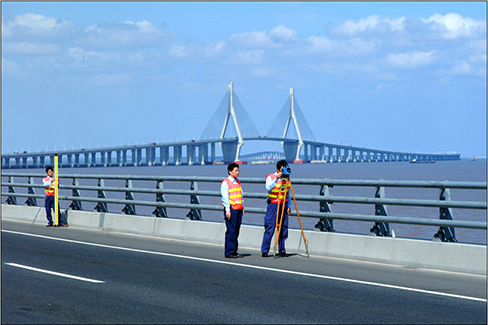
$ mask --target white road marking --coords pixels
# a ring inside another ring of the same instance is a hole
[[[1,230],[4,232],[29,236],[54,240],[73,243],[106,248],[137,252],[179,258],[209,262],[213,263],[230,265],[249,268],[303,276],[326,279],[359,284],[388,288],[434,295],[470,300],[482,302],[487,302],[488,299],[439,292],[414,288],[392,285],[359,280],[350,279],[331,276],[300,272],[266,267],[236,263],[225,261],[215,260],[204,258],[180,255],[129,248],[92,243],[66,239],[52,237],[6,230]]]
[[[38,272],[54,275],[69,278],[88,282],[95,283],[105,283],[105,281],[96,280],[77,276],[51,271],[32,267],[14,263],[5,263],[5,265],[7,265],[25,269]]]

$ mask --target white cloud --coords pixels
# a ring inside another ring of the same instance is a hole
[[[119,62],[122,56],[120,54],[109,52],[110,53],[105,52],[85,50],[79,47],[74,47],[76,48],[71,48],[67,50],[68,55],[71,59],[70,62],[74,62],[79,64],[86,63],[92,66],[101,66],[105,65],[109,62]]]
[[[455,39],[459,38],[464,37],[470,38],[480,34],[486,31],[486,22],[485,22],[467,17],[464,17],[458,14],[454,13],[449,13],[445,15],[436,14],[432,15],[429,19],[421,19],[425,23],[431,25],[432,30],[440,33],[443,38],[448,39]]]
[[[252,32],[247,32],[236,34],[232,34],[228,41],[238,43],[242,46],[250,48],[278,48],[279,44],[274,43],[267,31],[263,31],[259,32],[256,31]]]
[[[55,54],[60,52],[60,48],[58,45],[50,44],[44,44],[36,42],[5,42],[3,45],[3,54],[14,55],[22,54],[31,55],[40,55]]]
[[[27,13],[16,17],[13,21],[2,22],[2,36],[6,38],[14,37],[18,34],[25,34],[35,36],[50,36],[64,33],[69,30],[73,29],[73,25],[70,21],[48,17],[38,14]]]
[[[251,51],[238,51],[233,55],[231,57],[232,63],[237,64],[246,64],[244,65],[251,64],[256,64],[262,62],[265,52],[262,50],[253,50]]]
[[[390,54],[386,57],[386,61],[392,66],[408,68],[416,68],[420,66],[424,66],[429,64],[435,60],[435,51],[425,52],[414,51],[407,53],[402,53]]]
[[[283,47],[285,43],[294,42],[298,40],[298,34],[294,30],[290,29],[283,25],[280,25],[270,30],[238,33],[232,34],[228,41],[234,42],[244,47],[253,48],[269,48],[274,49]]]
[[[452,73],[458,75],[468,75],[472,73],[472,69],[470,65],[470,64],[465,61],[463,61],[460,63],[451,70]]]
[[[189,46],[183,45],[173,46],[169,51],[170,56],[178,58],[188,58],[196,60],[201,60],[202,58],[209,59],[220,56],[225,53],[226,47],[226,41],[217,41],[205,47],[195,44],[187,45]]]
[[[277,40],[281,40],[285,42],[293,42],[298,40],[298,34],[293,30],[283,25],[280,25],[270,30],[269,34],[271,38],[273,38]]]
[[[377,46],[375,40],[366,40],[359,38],[354,38],[335,40],[329,38],[325,36],[321,37],[313,36],[306,40],[309,46],[309,50],[313,53],[326,53],[330,55],[335,57],[355,55],[363,54],[372,53],[376,50]]]
[[[385,17],[381,17],[374,15],[361,19],[357,21],[353,20],[348,20],[336,29],[335,31],[342,34],[354,35],[355,34],[362,33],[370,31],[383,32],[393,32],[402,31],[405,26],[405,17],[401,17],[396,19],[390,19]]]
[[[204,55],[208,58],[212,58],[220,55],[224,53],[226,48],[226,42],[224,41],[218,41],[204,48],[203,51]]]
[[[6,59],[2,57],[2,73],[4,76],[7,75],[12,76],[16,75],[21,67],[21,66],[13,61]]]
[[[156,27],[146,20],[139,22],[126,21],[124,24],[116,23],[112,23],[94,24],[88,27],[85,32],[87,37],[86,45],[91,47],[112,48],[117,48],[143,46],[159,46],[167,43],[173,39],[174,35],[171,33]]]

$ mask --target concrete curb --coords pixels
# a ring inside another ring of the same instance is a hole
[[[305,236],[309,243],[309,251],[310,255],[341,257],[351,259],[372,261],[411,267],[415,267],[486,275],[486,246],[456,243],[448,243],[407,239],[311,231],[305,231]],[[85,228],[156,236],[160,237],[212,243],[223,245],[225,233],[225,223],[162,218],[84,211],[68,210],[68,222],[71,227]],[[2,204],[2,218],[32,222],[37,213],[36,224],[46,224],[45,208]],[[260,248],[264,229],[258,226],[242,225],[238,243],[241,247]],[[290,229],[286,246],[289,253],[298,251],[301,235],[300,230]],[[299,253],[305,253],[303,241]]]

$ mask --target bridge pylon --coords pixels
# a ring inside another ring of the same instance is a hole
[[[294,89],[290,87],[290,108],[288,117],[285,126],[284,132],[282,137],[286,138],[290,125],[291,119],[293,119],[294,124],[296,132],[298,136],[298,143],[294,141],[290,142],[283,141],[281,144],[283,146],[286,160],[300,161],[300,151],[304,144],[303,138],[299,127],[294,105]]]
[[[222,151],[223,153],[224,161],[239,161],[239,157],[241,148],[244,143],[242,134],[239,125],[237,118],[236,112],[234,107],[233,90],[233,82],[229,82],[228,90],[229,92],[229,97],[228,108],[226,116],[221,133],[220,139],[223,139],[229,122],[230,117],[232,114],[232,118],[237,134],[237,142],[221,142]]]

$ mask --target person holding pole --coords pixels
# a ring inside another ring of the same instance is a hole
[[[241,258],[244,256],[238,253],[238,238],[244,212],[243,205],[243,194],[241,185],[238,179],[239,173],[239,165],[235,163],[228,164],[228,177],[222,181],[221,186],[222,205],[224,206],[224,217],[226,225],[225,242],[224,254],[225,258]]]
[[[48,221],[47,227],[53,227],[54,225],[53,223],[52,212],[51,210],[55,211],[55,182],[57,181],[54,176],[54,172],[53,167],[49,166],[46,169],[47,176],[43,178],[43,184],[45,188],[45,203],[46,217]],[[67,227],[65,222],[61,221],[60,227]]]
[[[284,159],[277,162],[276,167],[277,171],[274,173],[266,176],[266,189],[268,192],[267,204],[268,204],[264,221],[265,230],[261,247],[262,257],[268,257],[271,242],[277,223],[281,226],[277,231],[279,235],[278,241],[279,255],[283,257],[287,256],[285,246],[285,241],[288,236],[288,216],[291,212],[289,205],[290,200],[289,191],[290,183],[288,178],[283,177],[283,168],[288,165]]]

